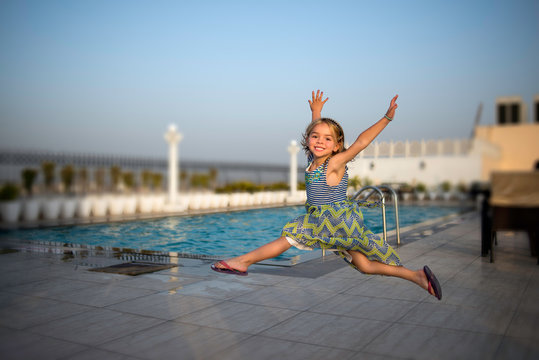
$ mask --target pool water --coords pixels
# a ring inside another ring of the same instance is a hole
[[[305,206],[294,206],[188,216],[177,216],[154,219],[107,223],[5,231],[0,232],[0,236],[24,240],[79,244],[133,249],[183,253],[225,258],[243,254],[279,237],[282,227],[290,220],[305,213]],[[457,207],[414,206],[405,205],[399,207],[400,228],[458,212],[462,209]],[[362,208],[366,226],[375,233],[383,232],[381,208]],[[307,252],[293,247],[275,260],[287,260]],[[395,228],[394,209],[387,205],[386,209],[387,231]]]

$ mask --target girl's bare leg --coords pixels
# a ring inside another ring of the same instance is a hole
[[[246,271],[249,266],[257,262],[267,259],[275,257],[288,250],[291,246],[285,237],[281,237],[256,249],[246,254],[230,259],[226,260],[226,263],[232,268],[241,271]],[[217,263],[214,265],[217,267],[224,267]]]
[[[362,273],[392,276],[408,280],[416,284],[426,290],[428,290],[428,281],[423,269],[414,271],[401,266],[388,265],[377,261],[372,261],[360,252],[356,251],[347,251],[352,257],[352,262]],[[430,295],[435,295],[432,291]]]

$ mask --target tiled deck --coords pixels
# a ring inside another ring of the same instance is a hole
[[[394,278],[361,275],[333,255],[289,268],[253,266],[247,278],[213,273],[207,261],[182,259],[178,268],[135,277],[87,271],[89,264],[108,265],[119,261],[111,258],[65,258],[61,255],[22,252],[0,255],[0,355],[4,359],[340,359],[539,359],[539,267],[535,258],[530,257],[526,234],[509,232],[499,237],[495,264],[480,256],[479,217],[472,214],[457,219],[443,230],[400,247],[399,252],[408,268],[419,268],[427,263],[442,282],[444,297],[441,303],[413,284]]]

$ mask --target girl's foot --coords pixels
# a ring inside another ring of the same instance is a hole
[[[441,300],[442,296],[442,290],[440,285],[436,277],[427,265],[421,270],[417,270],[421,278],[420,286],[422,287],[439,300]]]
[[[217,272],[242,276],[248,275],[247,271],[247,267],[238,263],[232,259],[226,261],[222,260],[215,263],[211,265],[211,269]]]

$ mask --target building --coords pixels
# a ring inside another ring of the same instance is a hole
[[[475,126],[472,139],[455,140],[388,142],[374,142],[361,153],[349,166],[350,177],[368,178],[376,184],[385,183],[405,183],[414,185],[420,182],[432,187],[438,186],[441,182],[448,181],[454,185],[461,183],[466,185],[478,181],[488,181],[493,171],[528,171],[536,168],[539,163],[539,94],[534,99],[532,122],[527,122],[527,108],[522,98],[517,96],[501,97],[496,100],[496,125]]]

